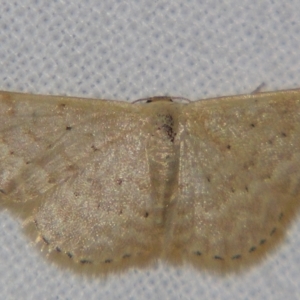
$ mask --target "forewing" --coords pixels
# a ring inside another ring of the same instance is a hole
[[[186,106],[182,114],[181,145],[178,206],[178,221],[173,230],[174,246],[189,260],[195,265],[218,266],[231,266],[250,261],[253,256],[270,245],[299,203],[300,179],[300,91],[295,91],[282,92],[220,98],[196,102]]]
[[[0,98],[0,199],[2,203],[20,202],[26,206],[30,202],[34,203],[29,211],[32,227],[37,230],[39,238],[50,250],[54,250],[68,259],[101,266],[105,269],[109,264],[113,268],[139,261],[146,261],[155,254],[159,247],[158,231],[151,217],[151,207],[149,173],[145,148],[148,135],[144,131],[148,116],[141,106],[118,102],[47,96],[38,96],[1,92]]]

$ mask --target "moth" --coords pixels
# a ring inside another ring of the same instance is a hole
[[[161,259],[173,264],[188,263],[200,269],[231,270],[255,261],[280,240],[285,228],[297,210],[300,200],[300,89],[215,98],[187,103],[176,102],[170,97],[154,97],[143,103],[129,103],[118,101],[35,95],[0,91],[0,205],[10,209],[22,218],[25,229],[45,251],[47,255],[62,263],[81,270],[93,269],[101,273],[142,266]]]

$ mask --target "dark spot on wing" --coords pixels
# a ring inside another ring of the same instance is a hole
[[[70,164],[72,165],[68,165],[66,168],[67,171],[76,171],[77,170],[77,166],[74,164]]]
[[[49,178],[48,183],[52,184],[56,182],[56,179],[54,178]]]
[[[94,150],[92,151],[98,151],[99,149],[94,145],[93,145],[90,147]]]
[[[254,246],[249,249],[249,253],[254,252],[256,249],[256,247]]]
[[[80,260],[80,263],[85,264],[91,264],[92,262],[92,261],[87,259],[84,259]]]
[[[214,259],[218,260],[222,260],[224,259],[220,256],[216,255],[215,257],[214,255]]]
[[[73,128],[70,126],[66,126],[66,130],[71,130]]]

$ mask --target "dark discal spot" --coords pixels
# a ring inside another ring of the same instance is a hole
[[[261,245],[265,244],[266,240],[267,239],[263,239],[260,241],[260,245]]]
[[[211,181],[210,177],[207,177],[207,181],[210,182],[211,182]]]
[[[256,249],[256,247],[254,246],[249,249],[249,253],[254,252]]]
[[[107,259],[103,262],[108,263],[110,263],[114,260],[110,259]]]
[[[234,193],[235,191],[235,189],[233,188],[231,188],[231,192]]]
[[[51,184],[55,183],[56,182],[55,178],[49,178],[48,183]]]
[[[119,211],[119,215],[121,215],[123,212],[122,210]],[[98,205],[99,206],[99,205]],[[99,207],[98,208],[99,208]]]
[[[70,166],[69,164],[66,168],[67,171],[75,171],[77,169],[76,165],[72,164]]]
[[[73,193],[75,197],[79,197],[80,195],[80,193],[79,192],[75,192]]]
[[[239,259],[241,258],[241,255],[239,254],[232,256],[232,260]]]
[[[48,245],[51,243],[43,236],[42,237],[43,241]]]
[[[6,194],[4,190],[2,189],[0,189],[0,193],[5,194]]]
[[[284,215],[282,214],[284,213],[280,213],[278,217],[278,220],[281,221]]]
[[[219,256],[214,256],[214,259],[219,260],[223,260],[223,258]]]
[[[61,107],[63,108],[67,106],[66,105],[65,103],[61,103],[60,106]]]
[[[122,258],[125,259],[126,258],[130,258],[132,256],[129,254],[124,254]]]
[[[248,186],[245,186],[245,191],[248,192],[249,192]]]
[[[283,137],[287,137],[287,134],[284,132],[282,132],[281,135]]]
[[[256,126],[254,125],[256,124],[252,123],[249,125],[253,128]]]
[[[227,149],[230,150],[231,149],[231,145],[227,145]]]
[[[91,147],[93,151],[98,151],[100,149],[96,148],[93,144]]]
[[[149,213],[147,212],[145,212],[144,216],[146,219],[149,215]]]
[[[194,254],[198,256],[201,256],[203,254],[199,251],[195,251]]]
[[[269,140],[268,142],[271,146],[273,144],[273,140]]]
[[[87,259],[84,259],[80,260],[80,263],[85,264],[91,264],[92,262],[92,261]]]
[[[26,161],[25,164],[27,165],[31,163],[31,161]]]
[[[120,185],[121,185],[123,181],[120,177],[118,180],[117,178],[117,184]]]
[[[58,247],[57,247],[54,249],[58,252],[61,252],[61,249]]]
[[[52,144],[48,144],[47,149],[50,149],[54,146]]]
[[[13,155],[14,153],[14,151],[10,151],[10,155]]]
[[[71,130],[73,128],[70,126],[66,126],[66,130]]]
[[[73,256],[74,255],[69,252],[66,253],[69,258],[72,258]]]
[[[271,236],[276,232],[277,228],[275,227],[271,230],[270,235]]]

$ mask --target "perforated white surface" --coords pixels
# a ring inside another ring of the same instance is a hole
[[[131,100],[156,95],[170,95],[187,97],[193,100],[210,97],[251,92],[264,81],[267,90],[283,89],[300,87],[300,2],[296,0],[282,1],[240,0],[212,1],[152,1],[148,0],[134,1],[103,0],[77,1],[0,0],[0,90]],[[60,269],[43,259],[34,246],[22,233],[19,221],[5,211],[0,212],[0,299],[300,299],[300,217],[291,225],[284,242],[262,263],[242,274],[222,277],[197,271],[187,266],[176,268],[161,263],[145,270],[133,270],[106,278],[85,278]]]

